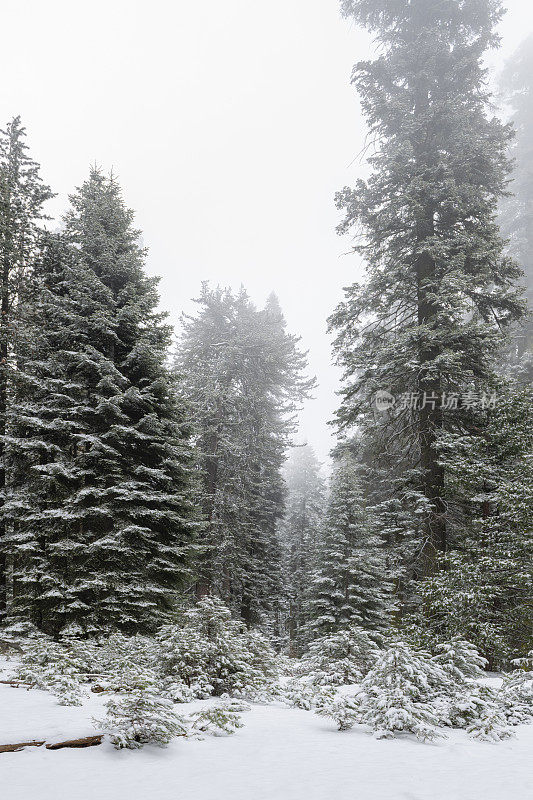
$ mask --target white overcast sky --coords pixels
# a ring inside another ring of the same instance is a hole
[[[369,54],[369,37],[339,16],[337,0],[150,0],[93,0],[84,3],[66,0],[3,0],[1,7],[2,44],[0,48],[0,125],[16,114],[22,115],[33,157],[41,163],[43,176],[58,194],[52,209],[57,215],[65,208],[67,194],[86,177],[91,162],[116,172],[149,249],[148,272],[161,276],[162,305],[177,326],[182,311],[191,311],[202,280],[237,288],[242,282],[259,305],[273,289],[277,293],[291,331],[300,335],[320,387],[302,415],[302,431],[324,461],[333,440],[327,424],[337,404],[338,371],[331,365],[330,343],[326,334],[326,319],[342,295],[342,287],[361,275],[348,243],[334,233],[338,217],[333,201],[334,191],[354,181],[363,168],[357,157],[364,143],[365,128],[349,78],[353,63]],[[533,8],[529,0],[507,0],[508,14],[502,26],[503,49],[489,61],[496,69],[533,28]]]

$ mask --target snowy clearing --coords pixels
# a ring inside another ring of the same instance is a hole
[[[72,800],[128,800],[194,798],[199,800],[352,800],[504,800],[532,796],[531,755],[533,744],[533,726],[516,727],[517,738],[497,744],[472,742],[461,730],[448,730],[449,739],[437,744],[422,744],[411,738],[377,741],[361,726],[339,733],[334,724],[309,712],[277,706],[252,705],[252,710],[242,716],[246,726],[231,737],[209,737],[202,741],[176,739],[165,749],[148,746],[136,751],[116,751],[109,742],[89,749],[49,751],[42,747],[30,747],[21,752],[0,754],[0,778],[3,797],[15,800],[68,798]],[[90,735],[96,732],[91,720],[102,715],[103,696],[91,694],[83,707],[62,707],[47,692],[0,686],[0,744],[43,738],[49,742]],[[201,706],[202,702],[179,705],[180,712]]]

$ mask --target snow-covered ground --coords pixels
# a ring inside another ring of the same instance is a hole
[[[166,749],[150,747],[135,751],[117,751],[107,742],[93,748],[51,751],[36,746],[17,753],[0,753],[0,797],[4,800],[158,800],[365,800],[512,800],[533,797],[532,763],[533,725],[516,728],[517,738],[497,744],[472,742],[463,731],[449,731],[449,739],[437,744],[422,744],[411,738],[377,741],[360,725],[347,732],[338,732],[334,724],[309,712],[277,706],[255,706],[242,716],[245,726],[230,737],[208,737],[203,741],[175,739]],[[0,685],[0,744],[43,738],[52,742],[96,733],[90,718],[102,716],[103,697],[92,694],[83,707],[60,707],[54,698],[45,692]],[[185,712],[189,706],[179,705],[179,710]]]

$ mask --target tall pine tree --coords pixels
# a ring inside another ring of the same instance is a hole
[[[284,488],[281,472],[297,405],[308,393],[312,382],[303,377],[306,359],[297,346],[298,340],[286,332],[285,323],[276,299],[271,297],[262,311],[255,309],[243,289],[236,295],[220,289],[213,290],[204,285],[199,302],[199,315],[184,320],[184,329],[176,360],[176,368],[182,376],[186,401],[190,404],[202,476],[202,504],[207,526],[202,542],[206,549],[201,565],[197,591],[199,597],[211,591],[217,594],[248,623],[278,626],[280,611],[280,584],[281,554],[277,528],[284,509]]]
[[[0,503],[3,508],[9,476],[6,464],[8,458],[6,436],[9,432],[9,424],[11,385],[17,361],[16,344],[17,335],[21,333],[19,315],[21,289],[31,270],[41,232],[41,222],[44,218],[43,206],[52,195],[50,190],[42,181],[39,174],[39,165],[30,158],[25,140],[25,131],[19,117],[15,117],[0,134],[0,254],[1,262],[0,307]],[[5,616],[11,593],[11,556],[7,549],[5,538],[13,523],[3,509],[0,515],[0,623]]]
[[[389,625],[392,606],[391,591],[392,587],[388,577],[386,554],[383,541],[373,532],[374,525],[363,496],[359,466],[349,452],[343,452],[337,460],[332,477],[328,505],[321,529],[322,533],[317,551],[317,568],[308,590],[308,626],[314,638],[338,631],[353,623],[367,630],[382,634]]]
[[[501,77],[500,89],[505,105],[511,111],[510,118],[516,133],[511,145],[510,154],[514,160],[512,178],[508,195],[501,204],[499,220],[503,235],[509,239],[509,251],[525,271],[523,281],[530,314],[517,326],[510,350],[506,351],[504,368],[525,384],[533,382],[533,165],[533,36],[530,35],[520,46],[506,64]]]
[[[88,180],[71,199],[73,209],[67,214],[63,240],[50,240],[35,271],[27,323],[41,336],[27,342],[16,397],[18,418],[13,437],[15,483],[10,498],[12,514],[17,520],[11,543],[16,562],[14,611],[54,635],[71,625],[89,634],[108,628],[139,631],[152,629],[176,600],[178,593],[194,583],[191,570],[196,526],[189,431],[175,381],[167,365],[171,331],[157,310],[156,282],[144,274],[144,253],[115,179],[93,169]]]
[[[363,239],[356,248],[368,264],[365,283],[352,286],[330,321],[337,334],[335,349],[345,374],[345,392],[338,419],[343,427],[365,420],[376,429],[374,457],[378,460],[388,452],[400,452],[410,482],[425,504],[417,571],[422,575],[433,575],[449,545],[444,467],[439,458],[439,444],[444,431],[469,427],[469,408],[456,404],[457,394],[480,391],[492,383],[494,356],[501,341],[501,331],[523,312],[515,285],[520,270],[505,255],[496,220],[497,203],[504,191],[509,168],[507,152],[511,131],[489,115],[489,102],[482,59],[486,49],[496,43],[494,28],[501,15],[499,0],[469,0],[432,3],[422,0],[342,0],[343,13],[374,33],[380,52],[374,60],[357,64],[353,76],[377,151],[370,159],[372,177],[340,192],[336,202],[346,215],[339,232],[361,231]],[[377,390],[387,390],[399,399],[394,410],[381,414],[382,424],[373,423],[371,404]]]
[[[477,431],[469,435],[450,435],[446,440],[442,455],[456,500],[460,500],[461,517],[453,547],[450,551],[448,569],[420,585],[423,601],[416,623],[429,628],[437,638],[449,640],[454,634],[473,642],[487,660],[490,669],[510,667],[512,659],[526,656],[533,646],[533,389],[514,383],[501,383],[496,407],[480,413]]]
[[[110,451],[102,438],[110,423],[98,410],[98,403],[114,393],[108,389],[121,381],[121,377],[106,355],[114,336],[111,294],[90,269],[80,263],[78,253],[63,237],[47,236],[33,265],[31,279],[26,282],[21,315],[24,335],[18,339],[16,371],[10,405],[11,418],[8,467],[10,478],[5,507],[12,522],[12,529],[7,541],[13,569],[13,597],[9,617],[9,622],[28,622],[53,635],[69,624],[91,630],[91,599],[100,577],[89,566],[88,550],[91,544],[91,507],[75,505],[75,499],[91,474],[88,460],[98,461],[103,472],[109,464]]]
[[[325,487],[318,460],[310,445],[306,444],[292,449],[284,472],[287,494],[285,515],[280,525],[280,535],[283,551],[283,581],[285,593],[287,638],[290,655],[296,655],[301,653],[310,636],[306,628],[306,618],[305,599],[312,576],[316,568],[317,551],[325,503]]]

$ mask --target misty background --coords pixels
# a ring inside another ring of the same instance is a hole
[[[177,329],[182,311],[191,313],[202,281],[238,288],[242,283],[259,306],[273,290],[278,296],[291,332],[301,335],[304,348],[309,350],[309,371],[319,379],[315,397],[302,411],[300,435],[313,445],[322,461],[326,459],[334,434],[327,424],[337,405],[338,370],[332,365],[326,319],[342,296],[342,287],[361,276],[361,266],[350,252],[350,241],[337,236],[334,193],[366,171],[360,155],[367,132],[349,76],[355,62],[369,55],[373,46],[368,36],[340,17],[337,0],[238,0],[191,2],[135,2],[95,0],[83,5],[61,0],[4,0],[2,7],[3,41],[0,56],[3,79],[0,91],[1,125],[18,113],[26,127],[32,156],[42,164],[42,177],[59,193],[50,206],[50,213],[58,217],[65,208],[67,195],[87,177],[91,162],[116,173],[149,250],[147,272],[160,276],[161,304]],[[494,77],[522,40],[533,30],[533,8],[528,0],[507,0],[508,13],[501,25],[502,49],[492,53],[488,62]]]

